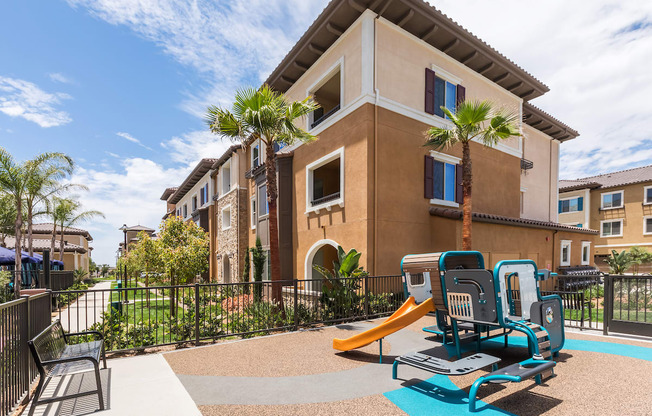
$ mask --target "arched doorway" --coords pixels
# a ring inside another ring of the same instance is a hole
[[[230,264],[230,260],[228,255],[224,255],[223,258],[223,282],[226,283],[231,283],[231,275]]]
[[[333,269],[333,261],[337,259],[337,250],[338,244],[332,240],[325,239],[317,242],[311,247],[306,256],[305,263],[305,270],[304,279],[310,279],[319,280],[324,277],[312,267],[315,265],[319,265],[328,269]],[[306,285],[308,290],[319,290],[321,285],[315,282]]]

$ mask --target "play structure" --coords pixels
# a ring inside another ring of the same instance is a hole
[[[470,391],[469,407],[472,412],[475,408],[475,399],[478,388],[485,383],[519,382],[533,377],[538,385],[546,378],[554,375],[552,358],[562,349],[564,342],[563,306],[559,295],[541,296],[538,283],[555,275],[546,270],[539,271],[532,260],[508,260],[497,263],[492,271],[486,270],[482,254],[474,251],[406,255],[401,262],[404,290],[408,300],[391,316],[378,326],[344,340],[336,339],[332,343],[335,349],[346,351],[370,344],[409,325],[431,312],[435,314],[437,325],[423,328],[426,332],[438,334],[444,344],[453,344],[458,361],[448,361],[414,352],[395,359],[392,376],[396,378],[398,364],[405,364],[435,373],[451,376],[466,374],[491,366],[493,371],[475,381]],[[509,334],[515,331],[523,333],[528,341],[528,359],[499,369],[496,365],[501,359],[480,353],[482,342],[492,338],[503,337],[507,347]],[[461,359],[463,345],[471,343],[475,345],[477,353]]]

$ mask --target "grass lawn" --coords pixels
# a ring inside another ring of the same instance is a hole
[[[148,290],[139,286],[134,283],[130,282],[129,288],[139,288],[142,290],[126,291],[112,291],[110,302],[119,301],[124,301],[125,293],[128,301],[141,301],[139,300],[147,301],[147,294]],[[157,294],[155,290],[149,290],[150,297],[150,301],[158,299],[163,299],[163,297]],[[117,283],[114,282],[111,286],[111,289],[117,289]]]

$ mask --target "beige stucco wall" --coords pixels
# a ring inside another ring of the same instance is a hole
[[[520,217],[545,221],[557,222],[557,200],[559,156],[559,142],[526,124],[523,124],[523,148],[524,158],[533,162],[533,168],[521,172],[521,186],[523,190],[523,209]]]
[[[184,220],[192,220],[192,197],[195,196],[197,197],[197,201],[198,209],[203,206],[207,206],[212,204],[212,197],[215,193],[214,186],[214,181],[211,180],[209,171],[182,197],[176,205],[177,208],[181,210],[181,216],[183,217],[183,205],[187,203],[187,217],[183,218]],[[201,205],[200,189],[207,184],[205,183],[209,183],[209,197],[207,202],[203,205]]]
[[[590,191],[587,189],[582,189],[565,192],[559,192],[559,201],[564,200],[564,199],[582,197],[583,199],[583,210],[581,211],[565,213],[559,213],[558,216],[559,222],[563,224],[572,225],[582,224],[582,228],[592,228],[590,222],[591,202]]]
[[[650,251],[652,248],[652,235],[643,235],[643,219],[648,216],[652,216],[652,205],[643,205],[643,190],[645,186],[652,186],[652,181],[644,183],[604,189],[600,188],[591,191],[591,228],[601,230],[600,222],[604,220],[623,219],[623,237],[601,237],[597,239],[595,254],[600,255],[610,254],[612,249],[619,251],[627,249],[635,245],[646,246]],[[624,190],[624,208],[605,210],[601,210],[601,194],[619,190]]]

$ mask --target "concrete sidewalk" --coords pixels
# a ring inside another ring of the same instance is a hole
[[[102,281],[90,289],[90,291],[79,298],[65,309],[61,311],[58,317],[61,321],[64,330],[68,332],[79,332],[87,330],[94,324],[101,321],[103,312],[107,311],[111,296],[110,292],[112,281]]]

